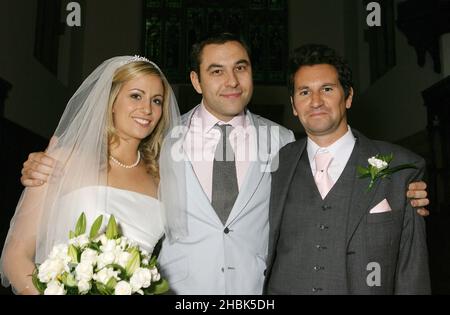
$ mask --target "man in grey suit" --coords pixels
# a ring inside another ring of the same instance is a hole
[[[430,294],[430,288],[424,219],[412,208],[404,193],[409,183],[422,179],[425,163],[422,158],[407,150],[389,143],[371,140],[348,126],[346,112],[351,107],[353,94],[352,73],[347,63],[333,49],[320,45],[306,45],[296,49],[290,61],[290,89],[294,115],[298,117],[304,127],[308,137],[287,145],[279,151],[280,168],[273,174],[269,220],[270,227],[268,265],[264,291],[269,294]],[[400,165],[413,164],[416,168],[406,168],[392,173],[389,178],[378,178],[370,185],[371,178],[359,178],[357,170],[358,166],[365,167],[369,165],[369,158],[374,168],[391,170]],[[393,160],[388,164],[373,158],[393,154]]]

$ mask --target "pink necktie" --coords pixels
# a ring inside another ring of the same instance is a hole
[[[315,157],[316,169],[316,173],[314,177],[317,187],[323,199],[324,199],[333,186],[333,182],[328,172],[328,168],[332,159],[332,155],[328,152],[318,152]]]

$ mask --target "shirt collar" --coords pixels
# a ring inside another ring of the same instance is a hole
[[[203,127],[204,133],[208,133],[216,124],[226,124],[230,125],[234,128],[239,127],[246,128],[246,115],[245,110],[240,113],[231,120],[227,122],[223,122],[210,113],[204,105],[203,101],[202,101],[199,108],[198,107],[197,116],[200,120]]]
[[[320,151],[327,152],[331,153],[334,158],[338,153],[341,148],[348,145],[353,145],[355,141],[355,138],[351,130],[350,126],[348,126],[348,132],[328,147],[321,147],[308,137],[307,142],[307,150],[310,162],[314,160],[316,154]]]

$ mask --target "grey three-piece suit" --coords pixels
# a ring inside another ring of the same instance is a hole
[[[405,193],[410,182],[421,179],[425,165],[422,158],[398,146],[383,142],[370,140],[358,132],[353,130],[356,141],[354,149],[346,166],[340,177],[324,200],[319,195],[309,163],[306,138],[290,144],[280,150],[280,167],[273,175],[269,219],[270,228],[268,262],[265,285],[265,293],[274,294],[430,294],[430,288],[424,219],[418,215],[407,199]],[[356,169],[358,165],[367,167],[369,158],[378,154],[389,154],[394,153],[394,159],[391,163],[391,167],[406,163],[414,163],[418,169],[405,169],[393,174],[390,179],[379,179],[372,189],[368,191],[369,179],[359,179]],[[392,211],[377,213],[370,213],[371,209],[385,199],[389,202]]]

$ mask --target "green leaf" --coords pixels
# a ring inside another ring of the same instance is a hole
[[[117,280],[113,277],[111,277],[108,281],[106,285],[106,287],[110,290],[114,290],[117,284]]]
[[[394,157],[393,153],[392,153],[388,155],[387,154],[384,158],[386,159],[384,161],[388,163],[388,164],[392,161]]]
[[[77,286],[77,282],[74,276],[73,275],[66,272],[61,275],[61,281],[65,286],[70,287],[75,287]]]
[[[78,263],[79,262],[78,255],[78,251],[76,247],[72,244],[71,244],[68,249],[68,256],[71,257],[71,261],[74,263]]]
[[[75,238],[75,233],[72,231],[70,231],[69,234],[69,239],[71,239]]]
[[[115,219],[113,215],[111,215],[108,223],[106,233],[106,237],[111,240],[112,239],[116,239],[118,236],[118,227]]]
[[[121,273],[119,275],[120,279],[128,281],[129,280],[129,276],[128,278],[125,268],[117,264],[110,264],[104,267],[107,268],[114,268],[112,269],[117,270]]]
[[[369,184],[368,189],[367,187],[367,191],[370,191],[373,187],[374,183],[375,185],[375,180],[372,179]]]
[[[75,237],[77,237],[85,233],[86,231],[86,217],[84,213],[84,211],[80,216],[77,222],[75,230]]]
[[[103,219],[103,215],[100,215],[94,222],[90,230],[89,238],[92,240],[93,239],[97,236],[99,230],[100,230],[102,223]]]
[[[101,295],[112,295],[113,291],[112,293],[111,291],[108,287],[103,284],[99,282],[96,282],[95,285],[98,291]]]
[[[80,295],[80,293],[77,286],[73,287],[65,287],[66,293],[66,295]]]
[[[133,247],[128,247],[126,251],[131,254],[135,252],[135,251],[139,251],[139,249],[135,246],[131,246]]]
[[[371,174],[370,173],[368,169],[360,166],[357,166],[357,171],[361,179],[362,178],[367,177]]]
[[[128,276],[131,276],[134,272],[140,265],[140,255],[138,250],[133,250],[131,253],[131,257],[126,266],[125,269]]]
[[[156,256],[152,256],[150,261],[149,263],[149,267],[152,268],[156,266],[157,262],[157,258]]]
[[[39,280],[38,275],[38,265],[36,265],[34,270],[31,276],[32,276],[32,282],[34,286],[39,292],[42,296],[43,295],[46,288],[46,284],[43,283]]]
[[[149,294],[154,294],[156,295],[166,293],[169,289],[169,285],[167,280],[165,279],[161,279],[160,281],[152,283],[152,284],[149,289],[143,291],[146,293]]]
[[[88,246],[88,248],[92,249],[98,252],[100,251],[101,242],[100,241],[98,242],[91,242]]]
[[[378,172],[378,170],[374,167],[370,167],[370,176],[373,181],[375,179]]]

